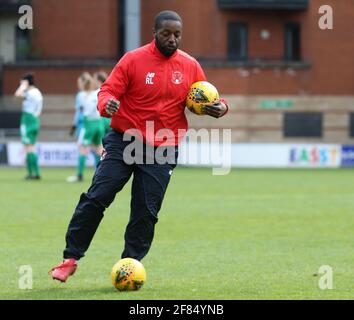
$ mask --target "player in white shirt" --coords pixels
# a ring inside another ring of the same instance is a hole
[[[94,90],[94,85],[92,77],[91,77],[84,80],[84,93],[80,97],[80,104],[83,108],[84,122],[84,126],[80,132],[79,141],[79,156],[76,176],[67,177],[67,182],[75,182],[82,181],[88,153],[92,150],[95,158],[95,165],[99,163],[102,152],[102,139],[104,135],[104,126],[97,108],[98,99],[97,96],[98,90]]]
[[[43,106],[43,97],[39,89],[34,84],[34,76],[31,74],[26,74],[21,80],[18,88],[15,93],[15,97],[19,98],[23,100],[22,105],[21,125],[20,126],[21,140],[24,146],[26,154],[26,161],[28,174],[26,179],[31,180],[40,180],[40,171],[38,161],[38,157],[36,153],[35,146],[40,129],[40,116]]]

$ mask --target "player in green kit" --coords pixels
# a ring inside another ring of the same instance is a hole
[[[21,80],[18,88],[15,93],[15,97],[18,98],[23,99],[22,106],[21,124],[20,126],[21,140],[24,146],[26,154],[26,162],[28,174],[26,177],[27,180],[40,180],[40,171],[38,161],[38,157],[35,150],[35,145],[40,129],[40,116],[43,106],[43,97],[40,91],[34,84],[34,76],[31,74],[26,74]]]
[[[97,108],[97,103],[98,101],[97,94],[99,90],[93,90],[95,87],[92,77],[89,77],[84,80],[84,93],[80,96],[81,101],[80,105],[83,107],[84,125],[80,132],[79,141],[79,156],[76,176],[67,177],[67,182],[79,182],[83,180],[84,171],[86,166],[86,162],[88,154],[92,149],[94,156],[96,165],[99,163],[102,152],[102,139],[104,135],[104,126]]]

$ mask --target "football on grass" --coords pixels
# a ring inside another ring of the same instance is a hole
[[[145,269],[143,265],[140,261],[130,258],[125,258],[120,260],[113,266],[111,274],[112,279],[112,283],[117,290],[122,291],[134,291],[138,290],[142,287],[146,280],[146,273]]]

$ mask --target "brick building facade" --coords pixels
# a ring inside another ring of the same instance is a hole
[[[354,12],[354,4],[351,0],[335,1],[325,1],[334,8],[334,30],[321,30],[317,24],[321,15],[318,12],[323,0],[310,0],[306,10],[219,9],[218,0],[150,0],[141,2],[141,43],[144,44],[152,40],[152,24],[155,14],[162,9],[173,9],[180,13],[184,21],[184,31],[182,48],[199,59],[204,65],[209,79],[215,83],[221,91],[230,94],[327,94],[350,95],[354,92],[354,34],[348,31],[353,28]],[[36,60],[47,60],[49,68],[55,68],[60,75],[59,63],[50,65],[51,60],[62,60],[61,66],[68,82],[76,83],[73,77],[79,67],[85,69],[88,64],[80,65],[80,61],[85,60],[92,64],[109,70],[121,54],[119,35],[120,1],[114,0],[61,0],[31,0],[34,16],[34,28],[30,35],[32,63],[10,64],[4,66],[3,89],[4,94],[12,92],[17,75],[29,68],[39,73],[39,82],[43,74],[44,90],[51,94],[74,93],[72,89],[62,85],[50,84],[46,71],[37,64]],[[241,22],[248,26],[248,52],[246,61],[228,61],[228,23]],[[292,22],[299,23],[301,30],[301,57],[299,61],[293,62],[284,60],[285,25]],[[65,64],[65,59],[77,60],[75,66]],[[268,33],[268,39],[262,39],[262,32]],[[332,83],[335,76],[336,82]]]
[[[354,2],[350,0],[312,0],[268,1],[271,7],[264,6],[265,1],[223,0],[140,0],[140,43],[145,44],[152,40],[152,27],[155,14],[164,9],[175,10],[181,14],[184,24],[182,49],[194,56],[202,63],[209,80],[216,85],[221,93],[228,96],[236,104],[231,108],[236,108],[237,99],[244,99],[239,112],[246,112],[262,118],[263,110],[256,114],[259,106],[247,102],[248,97],[262,96],[266,99],[290,99],[294,111],[304,109],[304,96],[309,111],[327,112],[333,108],[348,116],[340,121],[330,121],[327,127],[334,128],[337,137],[329,140],[348,139],[349,114],[354,108],[354,35],[353,31],[354,17]],[[46,95],[73,95],[76,90],[76,78],[81,71],[105,70],[109,72],[124,51],[124,29],[126,25],[124,10],[127,0],[31,0],[3,0],[14,4],[29,3],[33,9],[34,30],[27,33],[29,52],[27,57],[4,63],[1,69],[1,91],[5,97],[12,94],[16,87],[20,76],[27,71],[33,71],[37,74],[38,85]],[[321,16],[318,9],[323,5],[331,5],[334,16],[334,30],[321,30],[318,23]],[[266,126],[260,119],[260,129],[249,127],[252,132],[268,129],[275,140],[282,140],[279,126]],[[0,19],[10,16],[17,17],[17,12],[2,9],[0,4]],[[235,119],[233,127],[237,130],[238,119]],[[339,98],[327,101],[326,96]],[[271,112],[282,114],[282,109]],[[332,105],[328,105],[329,101],[337,101]]]

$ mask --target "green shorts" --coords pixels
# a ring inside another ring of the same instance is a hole
[[[104,129],[103,122],[99,119],[95,120],[91,120],[85,119],[83,128],[80,130],[79,143],[80,144],[86,146],[92,145],[96,145],[97,146],[102,144],[102,140],[104,136]]]
[[[33,145],[36,143],[37,139],[40,129],[40,121],[38,117],[36,117],[29,113],[23,112],[21,116],[21,123],[20,128],[21,140],[24,145]]]

